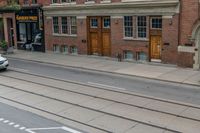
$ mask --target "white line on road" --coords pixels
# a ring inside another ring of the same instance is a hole
[[[11,122],[7,125],[11,125],[9,126],[16,124],[13,122]]]
[[[63,130],[68,131],[72,133],[83,133],[70,128],[63,126],[65,127],[62,127]]]
[[[26,127],[21,127],[18,129],[22,130],[26,129]]]
[[[123,90],[125,91],[127,89],[118,87],[102,84],[101,84],[93,82],[88,82],[88,84],[100,87],[105,87],[114,89]]]
[[[10,121],[8,120],[4,120],[3,123],[8,123]]]
[[[49,130],[58,129],[62,129],[62,127],[49,127],[45,128],[30,128],[27,130],[34,130],[32,131],[41,130]]]
[[[18,71],[25,72],[29,72],[29,70],[25,69],[17,68],[13,67],[9,67],[9,69]]]
[[[0,121],[3,121],[4,119],[5,118],[0,118]]]
[[[16,128],[17,128],[21,126],[17,124],[13,126],[15,127]]]

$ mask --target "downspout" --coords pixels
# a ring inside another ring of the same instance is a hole
[[[180,41],[181,35],[180,36],[181,31],[181,27],[182,13],[182,2],[183,1],[179,0],[179,16],[178,29],[178,47],[180,45]]]

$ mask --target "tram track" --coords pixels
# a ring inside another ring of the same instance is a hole
[[[109,99],[101,97],[94,95],[78,92],[71,90],[67,90],[63,88],[58,87],[44,84],[35,82],[30,80],[26,79],[17,78],[16,76],[14,77],[4,74],[0,74],[0,75],[5,77],[14,79],[19,80],[21,80],[25,82],[29,82],[30,83],[48,87],[56,89],[61,91],[65,91],[74,93],[90,97],[95,98],[101,99],[103,100],[110,101],[115,103],[119,103],[124,105],[131,106],[135,107],[140,108],[151,111],[161,113],[178,117],[185,119],[188,119],[194,121],[200,122],[200,120],[183,116],[181,116],[167,112],[165,112],[157,110],[144,107],[123,102],[111,99]],[[160,126],[150,123],[137,120],[130,118],[129,118],[115,114],[111,114],[111,113],[95,109],[88,107],[82,106],[82,105],[69,102],[61,100],[62,99],[53,98],[43,94],[40,94],[33,92],[25,90],[15,87],[7,85],[1,83],[0,85],[3,86],[7,87],[20,91],[43,97],[47,98],[61,102],[69,104],[76,106],[94,111],[115,117],[116,117],[127,120],[136,122],[142,124],[154,127],[168,131],[179,133],[177,132],[180,132],[169,128]],[[74,84],[91,87],[94,89],[102,89],[106,91],[111,91],[113,92],[113,90],[108,89],[104,88],[96,87],[82,83],[78,83],[76,82],[63,80],[45,76],[41,75],[33,74],[25,72],[15,71],[10,71],[12,72],[25,74],[44,78],[58,81],[65,82],[72,84]],[[160,99],[149,97],[134,94],[126,92],[117,91],[115,90],[114,92],[121,94],[123,94],[140,97],[144,98],[148,98],[154,100],[159,100]],[[197,109],[200,109],[200,107],[196,106],[178,103],[177,104],[178,105],[179,105]],[[176,104],[175,102],[174,102],[161,99],[160,100],[160,101],[164,102],[167,102],[172,104]],[[105,131],[107,132],[106,130],[102,129],[99,130]],[[1,98],[6,98],[1,96]],[[9,100],[13,100],[11,99],[6,99]],[[47,113],[51,113],[53,112],[49,112]],[[24,103],[19,103],[22,104]],[[64,118],[67,119],[69,118]],[[28,106],[27,104],[26,106]]]

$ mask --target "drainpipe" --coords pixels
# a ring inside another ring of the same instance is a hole
[[[181,30],[180,32],[181,28],[181,24],[182,14],[182,0],[179,0],[179,16],[178,29],[178,47],[180,45],[180,41],[181,35],[180,36]]]

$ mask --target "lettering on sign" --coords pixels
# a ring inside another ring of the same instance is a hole
[[[38,19],[38,17],[36,16],[21,16],[17,15],[16,18],[17,21],[37,21]]]

